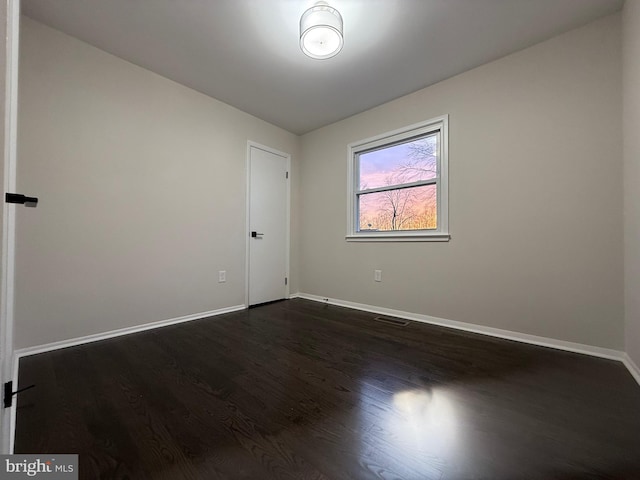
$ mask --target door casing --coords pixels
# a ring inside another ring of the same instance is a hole
[[[17,389],[17,372],[18,362],[14,355],[14,282],[15,260],[15,224],[16,204],[7,204],[4,200],[4,193],[16,191],[17,112],[18,102],[18,65],[19,41],[20,0],[4,0],[1,7],[6,9],[6,58],[4,104],[4,134],[3,167],[4,174],[2,190],[3,211],[2,250],[0,289],[0,382],[3,387],[5,382],[13,381],[14,390]],[[13,453],[14,441],[16,401],[14,396],[13,407],[0,410],[0,453]]]

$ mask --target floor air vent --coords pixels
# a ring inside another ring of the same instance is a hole
[[[406,326],[410,323],[408,322],[410,321],[406,320],[396,318],[388,317],[377,316],[379,317],[374,317],[374,320],[380,322],[402,327]]]

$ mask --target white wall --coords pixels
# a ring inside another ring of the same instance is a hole
[[[298,137],[229,106],[124,61],[25,17],[22,24],[19,109],[18,190],[41,197],[38,208],[19,215],[17,229],[16,282],[16,348],[26,347],[243,304],[245,261],[245,170],[247,139],[293,154],[293,182],[297,175]],[[295,237],[291,286],[296,292]],[[227,270],[227,283],[217,283],[217,270]]]
[[[623,12],[623,106],[624,136],[624,173],[625,271],[625,303],[626,351],[636,364],[640,366],[640,0],[626,0]]]
[[[247,138],[293,154],[292,290],[609,348],[624,347],[622,208],[622,123],[620,15],[614,15],[300,138],[216,101],[26,18],[22,23],[18,189],[41,197],[40,207],[18,217],[16,325],[17,348],[36,345],[243,303],[245,159]],[[445,113],[450,115],[450,221],[452,240],[447,243],[346,243],[346,144]],[[637,334],[638,323],[631,320],[627,294],[627,350],[638,348],[629,337]],[[228,283],[217,284],[217,270],[227,269]],[[383,269],[383,283],[373,283],[373,269]],[[626,243],[626,256],[640,248]]]
[[[302,136],[301,231],[300,291],[306,293],[608,348],[623,348],[622,162],[620,14],[617,14],[314,132]],[[347,143],[444,114],[450,114],[450,230],[453,238],[447,243],[346,243],[346,203]],[[373,269],[382,269],[383,283],[373,282]]]

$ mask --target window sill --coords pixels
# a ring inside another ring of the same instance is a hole
[[[348,235],[345,237],[347,242],[448,242],[450,239],[450,234],[446,233],[431,233],[417,234],[413,233],[409,234],[396,233],[384,234],[376,233],[378,234],[358,234]]]

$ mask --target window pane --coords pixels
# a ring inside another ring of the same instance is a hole
[[[360,154],[359,159],[359,189],[363,190],[392,185],[396,185],[437,178],[438,134],[430,134],[429,136],[384,148]]]
[[[391,231],[437,229],[437,185],[422,186],[359,195],[359,232],[374,231]]]

